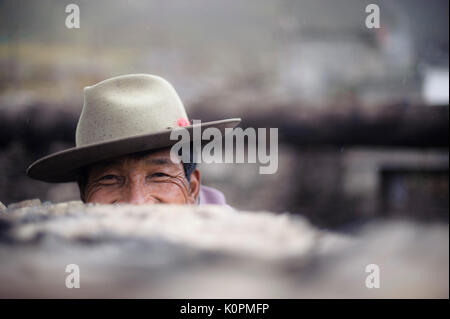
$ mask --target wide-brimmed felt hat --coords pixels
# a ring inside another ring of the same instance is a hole
[[[76,146],[41,158],[29,166],[27,173],[31,178],[48,182],[69,182],[77,180],[80,168],[100,161],[128,154],[172,146],[178,140],[171,140],[170,135],[173,130],[187,129],[192,137],[193,127],[199,127],[202,131],[207,128],[212,127],[218,128],[224,135],[226,128],[233,128],[241,122],[241,118],[233,118],[191,125],[183,104],[177,93],[171,84],[159,76],[144,74],[132,74],[107,79],[92,86],[84,88],[84,105],[78,123],[76,131]]]

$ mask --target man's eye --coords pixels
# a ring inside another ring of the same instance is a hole
[[[168,177],[170,176],[166,174],[161,172],[157,172],[157,173],[150,174],[149,177],[152,178],[164,177]]]
[[[110,183],[115,182],[118,180],[118,176],[114,175],[104,175],[106,176],[102,176],[99,180],[99,181],[104,182]]]

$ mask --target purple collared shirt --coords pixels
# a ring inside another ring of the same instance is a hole
[[[200,186],[199,201],[199,205],[208,205],[206,204],[221,205],[226,206],[231,208],[226,202],[224,194],[220,191],[214,188],[202,185]]]

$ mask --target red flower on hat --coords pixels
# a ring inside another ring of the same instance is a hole
[[[191,125],[190,124],[189,120],[188,120],[185,118],[179,118],[177,122],[178,126],[182,127],[187,126]]]

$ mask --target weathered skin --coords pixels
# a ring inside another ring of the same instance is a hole
[[[200,173],[198,169],[193,172],[189,183],[185,175],[182,163],[173,163],[170,159],[170,149],[164,149],[139,158],[131,156],[125,156],[109,161],[96,164],[90,168],[87,183],[85,190],[85,201],[88,203],[99,203],[108,204],[119,203],[142,204],[156,204],[160,203],[169,204],[196,204],[200,187]]]

